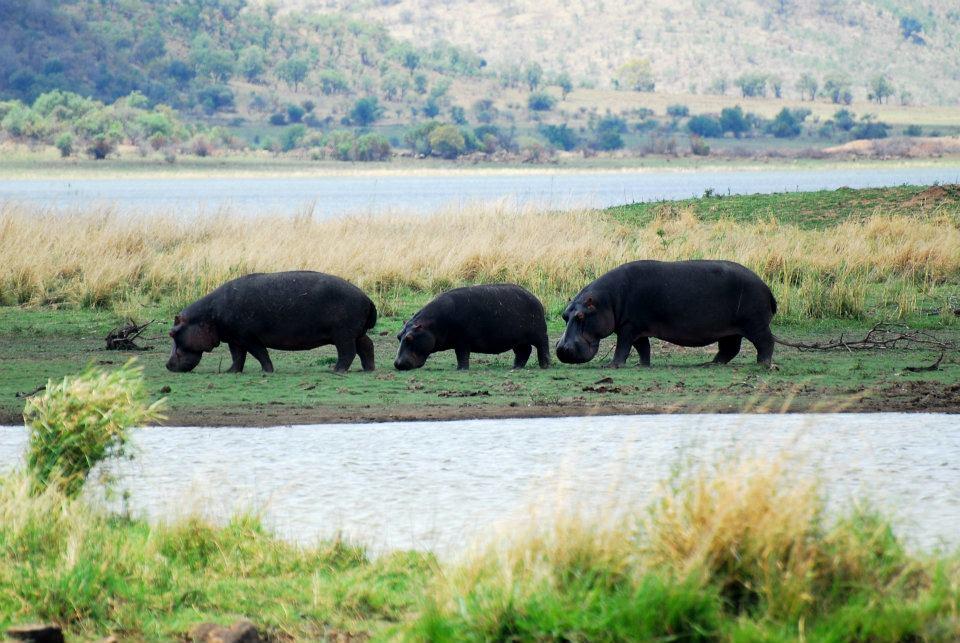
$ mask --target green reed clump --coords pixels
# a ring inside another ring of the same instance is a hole
[[[141,369],[132,359],[118,369],[108,371],[91,366],[79,375],[65,378],[59,382],[49,381],[44,392],[28,399],[23,413],[24,421],[30,433],[26,467],[40,489],[55,483],[70,497],[79,493],[92,469],[100,462],[125,455],[129,428],[162,419],[163,399],[148,403]]]
[[[781,463],[746,462],[689,476],[671,487],[648,509],[611,521],[586,521],[576,516],[563,516],[546,524],[520,529],[437,578],[420,614],[406,627],[409,639],[437,641],[577,640],[766,641],[774,640],[889,641],[956,640],[960,635],[960,562],[954,557],[931,562],[909,556],[884,519],[859,511],[829,525],[824,518],[824,502],[815,485],[786,476]]]

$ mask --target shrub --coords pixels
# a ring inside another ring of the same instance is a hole
[[[382,161],[388,159],[392,152],[391,146],[389,142],[384,136],[373,133],[367,133],[358,137],[356,141],[356,151],[354,160],[361,161]]]
[[[710,146],[700,136],[693,134],[690,138],[691,153],[696,156],[708,156],[710,153]]]
[[[109,372],[91,366],[76,377],[66,377],[59,383],[49,381],[43,394],[28,399],[24,409],[24,421],[30,433],[26,466],[40,490],[52,485],[59,487],[68,495],[73,496],[79,492],[94,466],[103,461],[124,455],[130,428],[161,419],[162,399],[148,404],[141,370],[131,359],[123,367]]]
[[[854,139],[881,139],[887,137],[890,126],[882,122],[874,121],[872,117],[868,115],[861,118],[861,121],[854,126],[851,130],[851,134]]]
[[[904,135],[910,137],[917,137],[922,136],[922,129],[919,125],[914,124],[907,126],[904,130]]]
[[[463,135],[456,126],[449,124],[442,124],[435,127],[430,133],[428,137],[429,144],[432,154],[440,156],[444,158],[451,159],[455,158],[464,152],[466,148],[466,141]]]
[[[691,118],[687,123],[687,128],[690,133],[707,138],[717,138],[722,136],[723,132],[720,122],[716,117],[705,115],[698,115]]]
[[[767,126],[767,132],[778,138],[790,138],[799,136],[802,130],[802,123],[810,111],[800,110],[791,110],[787,108],[783,108]]]
[[[306,111],[303,107],[295,104],[289,104],[286,109],[288,119],[290,123],[300,123],[305,115]]]
[[[674,104],[668,106],[666,109],[667,116],[668,115],[675,118],[680,118],[689,116],[689,109],[686,105],[680,104]]]
[[[552,146],[567,151],[574,149],[579,142],[579,138],[574,131],[565,124],[558,125],[545,125],[540,127],[540,132]]]
[[[731,132],[736,138],[740,138],[742,134],[750,130],[750,124],[743,113],[742,109],[739,105],[732,108],[725,108],[721,111],[720,118],[720,125],[723,132]]]
[[[549,111],[556,105],[556,98],[545,92],[534,92],[528,98],[528,108],[534,111]]]
[[[69,157],[73,152],[74,138],[72,133],[68,132],[62,132],[56,139],[54,143],[55,147],[59,150],[61,157]]]
[[[368,96],[358,99],[351,110],[349,116],[351,122],[362,127],[366,127],[380,118],[383,112],[383,108],[379,104],[377,97]]]
[[[838,128],[844,131],[850,131],[856,123],[854,113],[846,109],[840,109],[834,115],[834,122]]]
[[[611,151],[620,149],[625,145],[621,136],[627,129],[626,121],[622,118],[608,113],[593,124],[591,128],[593,131],[593,139],[590,146],[594,149],[604,151]]]
[[[268,121],[271,125],[278,126],[282,126],[287,124],[286,114],[279,112],[273,114],[269,117]]]
[[[299,123],[286,128],[281,134],[280,139],[280,144],[282,151],[287,152],[291,151],[299,146],[306,133],[306,125]]]
[[[762,74],[744,74],[736,79],[735,84],[741,89],[742,97],[761,97],[766,96],[766,89],[768,77]]]

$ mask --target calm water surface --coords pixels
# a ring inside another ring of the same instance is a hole
[[[550,514],[557,506],[614,512],[648,504],[657,486],[678,464],[715,462],[735,454],[773,458],[783,451],[799,456],[802,473],[822,476],[833,509],[849,506],[853,499],[866,499],[896,519],[897,528],[913,547],[960,546],[960,416],[940,414],[838,414],[834,415],[673,415],[302,426],[267,428],[148,428],[135,432],[136,460],[121,465],[121,486],[130,490],[134,512],[156,519],[198,512],[219,519],[237,510],[261,510],[266,523],[287,539],[308,541],[341,533],[374,549],[420,548],[453,554],[475,539],[529,519],[532,509]],[[23,428],[0,428],[0,469],[6,470],[21,463],[26,436]]]
[[[510,208],[523,207],[549,208],[602,207],[633,202],[701,196],[708,188],[719,194],[767,193],[811,190],[960,182],[960,167],[937,167],[804,170],[717,171],[713,170],[667,171],[488,173],[438,173],[280,178],[204,178],[200,179],[152,178],[33,180],[0,180],[0,200],[31,204],[61,210],[85,209],[95,205],[107,205],[122,213],[172,212],[182,215],[212,214],[224,209],[243,214],[293,214],[311,212],[318,218],[355,214],[380,214],[390,212],[411,212],[427,214],[439,211],[455,211],[478,204],[501,203]]]

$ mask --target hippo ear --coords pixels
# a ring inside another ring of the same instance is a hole
[[[423,328],[423,324],[418,322],[419,323],[414,324],[413,328],[414,330],[418,330]]]
[[[181,315],[177,314],[174,319],[174,326],[178,326],[182,324],[182,319]]]

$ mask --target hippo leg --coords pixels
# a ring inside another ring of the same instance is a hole
[[[549,339],[545,333],[541,338],[539,338],[536,345],[539,367],[542,369],[549,368],[551,362],[549,344]]]
[[[528,361],[532,351],[532,345],[527,344],[517,346],[513,349],[514,351],[515,357],[512,369],[521,369],[525,367]]]
[[[374,346],[372,341],[367,335],[363,335],[356,340],[356,349],[361,361],[361,364],[364,371],[371,371],[375,370],[374,353]]]
[[[339,372],[346,372],[352,364],[357,354],[357,340],[353,339],[336,343],[335,344],[338,356],[337,361],[334,367],[334,371]]]
[[[739,354],[742,338],[739,334],[722,337],[718,342],[718,352],[711,363],[718,364],[726,364]]]
[[[744,336],[754,345],[757,351],[757,363],[774,369],[772,360],[774,350],[775,340],[768,326],[761,330]]]
[[[259,344],[251,344],[246,348],[249,352],[261,365],[263,372],[268,373],[274,372],[274,367],[268,353],[267,349],[263,346]]]
[[[621,331],[617,336],[616,346],[612,361],[606,366],[610,368],[620,368],[626,361],[632,347],[628,335],[625,331]]]
[[[457,370],[469,370],[469,365],[470,351],[465,348],[461,348],[457,347],[459,348],[455,348],[455,352],[457,361]]]
[[[238,344],[230,343],[228,345],[232,359],[232,363],[230,367],[226,372],[229,373],[242,373],[244,367],[247,354],[247,351]]]
[[[634,342],[633,346],[638,351],[640,358],[640,366],[651,367],[650,357],[651,355],[651,348],[649,338],[645,337],[641,337]]]

